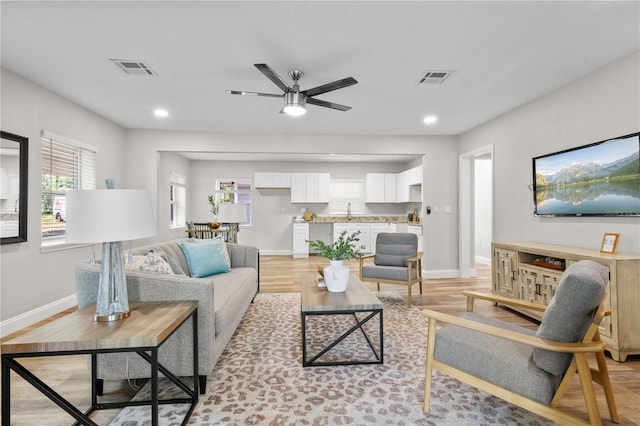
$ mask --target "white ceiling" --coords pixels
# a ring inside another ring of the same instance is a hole
[[[1,1],[1,65],[125,127],[223,132],[388,135],[457,135],[640,49],[640,2],[582,1],[491,2],[477,1],[375,1],[280,2],[164,1],[119,2],[73,1],[17,2]],[[256,63],[267,63],[284,78],[293,67],[306,73],[299,85],[305,89],[352,75],[359,84],[322,95],[321,99],[354,107],[346,113],[310,105],[305,116],[294,118],[279,113],[282,103],[279,99],[228,95],[225,89],[278,93],[279,89],[252,66]],[[108,60],[112,59],[142,60],[158,72],[156,77],[128,76]],[[418,78],[427,70],[456,70],[456,74],[442,85],[417,85]],[[169,110],[171,117],[160,120],[151,113],[160,106]],[[429,113],[440,117],[437,124],[427,127],[421,119]]]

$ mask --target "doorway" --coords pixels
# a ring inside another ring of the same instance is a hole
[[[459,193],[460,216],[459,221],[459,270],[461,278],[468,278],[476,275],[475,264],[477,259],[483,263],[490,263],[491,258],[490,249],[490,244],[493,238],[493,145],[487,145],[459,156],[459,180],[460,184]]]

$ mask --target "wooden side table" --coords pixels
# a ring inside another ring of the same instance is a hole
[[[79,424],[96,425],[90,418],[92,412],[102,409],[122,408],[131,405],[152,405],[152,425],[158,425],[158,405],[165,403],[190,403],[191,405],[182,424],[187,422],[198,400],[197,301],[182,301],[180,302],[144,302],[131,304],[131,315],[127,319],[111,322],[93,322],[94,306],[90,306],[72,313],[1,344],[2,360],[2,426],[9,426],[11,422],[11,396],[10,387],[11,369],[73,417]],[[151,400],[139,402],[98,403],[97,354],[110,352],[136,352],[151,364]],[[91,355],[91,406],[87,411],[81,412],[68,401],[19,363],[17,359],[39,356],[59,356],[85,354]],[[193,388],[192,390],[158,362],[158,352],[163,343],[190,318],[192,318],[193,334]],[[184,391],[187,397],[182,399],[158,400],[158,375],[159,371]]]

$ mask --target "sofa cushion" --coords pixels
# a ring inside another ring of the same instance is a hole
[[[562,276],[555,294],[545,311],[536,336],[545,339],[563,342],[578,342],[582,340],[605,293],[606,284],[608,280],[608,269],[594,261],[584,260],[575,263],[568,267]],[[554,375],[563,375],[570,363],[572,355],[567,353],[562,353],[536,348],[532,354],[532,359],[536,366]]]
[[[241,267],[231,269],[228,273],[217,275],[210,278],[213,282],[214,293],[215,331],[216,336],[240,319],[246,310],[245,306],[247,300],[251,300],[255,294],[256,288],[257,272],[255,268],[248,268]]]
[[[225,258],[222,245],[219,240],[215,239],[197,243],[187,242],[181,242],[180,245],[186,257],[190,272],[192,277],[205,277],[229,271],[229,267]]]
[[[367,278],[375,279],[407,281],[408,271],[408,267],[390,266],[374,266],[368,265],[362,267],[362,277]],[[412,280],[417,279],[418,274],[416,268],[411,268],[412,276]]]

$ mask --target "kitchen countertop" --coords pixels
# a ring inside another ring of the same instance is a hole
[[[360,216],[356,215],[349,218],[346,216],[319,216],[314,219],[302,223],[406,223],[414,225],[421,225],[421,222],[409,222],[407,216],[375,216],[371,215],[365,216]]]

